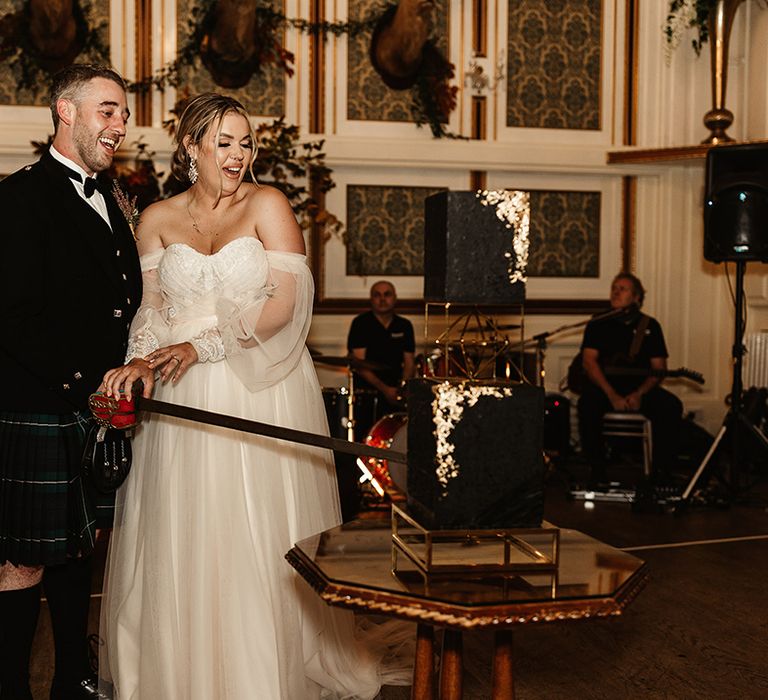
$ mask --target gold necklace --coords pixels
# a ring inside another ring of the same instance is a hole
[[[207,234],[202,231],[197,222],[195,218],[191,212],[190,207],[191,195],[186,200],[186,210],[192,222],[192,227],[200,236],[215,237],[219,236],[219,232],[212,231]]]

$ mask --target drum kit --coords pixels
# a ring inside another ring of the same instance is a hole
[[[380,363],[348,356],[327,356],[310,348],[310,353],[314,362],[319,365],[344,368],[347,373],[347,386],[335,387],[323,387],[322,392],[331,435],[377,447],[397,449],[406,452],[407,414],[403,412],[389,413],[379,418],[379,402],[383,400],[375,390],[355,387],[355,376],[361,369],[373,372],[386,371],[388,367]],[[405,491],[405,464],[394,464],[382,459],[359,457],[356,462],[362,474],[360,483],[368,481],[379,496],[383,497],[386,489],[394,500],[399,496],[391,489]]]
[[[380,363],[348,356],[327,356],[310,349],[314,363],[327,366],[344,368],[347,372],[347,385],[342,387],[324,387],[322,390],[332,436],[346,438],[353,441],[362,439],[361,431],[366,430],[375,419],[378,406],[378,393],[371,389],[355,389],[355,376],[361,369],[373,372],[388,370],[386,366]]]
[[[437,338],[431,350],[416,357],[417,372],[420,376],[434,378],[498,379],[543,384],[543,350],[531,351],[527,343],[512,344],[506,332],[522,328],[516,324],[498,324],[492,318],[475,311],[458,319]],[[407,452],[407,412],[393,412],[379,417],[379,401],[383,400],[375,390],[355,387],[355,375],[361,370],[376,372],[389,369],[380,363],[348,356],[328,356],[310,349],[313,360],[318,365],[343,368],[347,371],[347,386],[322,388],[322,392],[332,436],[360,442],[373,446]],[[360,483],[368,482],[382,498],[385,494],[394,500],[401,500],[407,488],[406,465],[380,459],[362,457],[357,459],[357,465],[361,472]]]

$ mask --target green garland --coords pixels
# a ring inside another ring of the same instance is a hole
[[[304,33],[321,37],[346,35],[351,38],[373,31],[383,14],[394,9],[397,5],[380,5],[375,7],[367,17],[359,21],[337,22],[311,22],[304,19],[290,18],[268,6],[260,6],[255,9],[258,34],[261,40],[262,51],[254,57],[248,67],[254,74],[259,74],[266,65],[279,65],[290,77],[293,73],[293,55],[284,49],[277,39],[278,30],[292,28]],[[456,105],[457,86],[450,86],[449,82],[454,76],[454,68],[441,53],[431,38],[424,47],[424,59],[419,69],[416,81],[411,89],[413,113],[417,126],[428,124],[434,137],[462,138],[446,131],[445,124]],[[215,18],[216,0],[198,0],[192,6],[187,24],[187,40],[178,50],[176,58],[145,79],[129,84],[129,91],[141,92],[154,88],[163,92],[166,86],[179,87],[182,81],[181,74],[188,67],[201,68],[200,48],[213,26]]]
[[[257,75],[268,65],[278,64],[289,76],[293,75],[293,55],[284,49],[276,37],[278,30],[290,28],[315,36],[356,36],[373,28],[378,18],[372,17],[356,22],[311,22],[304,19],[290,18],[268,6],[256,6],[255,11],[258,36],[262,39],[262,51],[253,58],[249,67]],[[217,0],[197,0],[192,6],[187,24],[187,39],[178,50],[176,58],[156,71],[154,75],[129,84],[129,89],[134,92],[146,91],[152,87],[162,91],[167,86],[178,87],[181,82],[180,72],[187,67],[201,67],[200,47],[214,26]]]
[[[46,59],[32,42],[29,32],[29,0],[25,0],[20,9],[14,12],[6,14],[0,18],[0,61],[6,62],[14,71],[17,77],[17,94],[24,90],[29,90],[36,96],[47,89],[51,73],[50,61]],[[108,32],[107,22],[103,20],[98,22],[95,17],[94,2],[90,0],[76,0],[73,4],[73,13],[76,25],[76,45],[80,47],[78,56],[87,55],[97,62],[109,63],[109,49],[104,39]]]
[[[309,183],[323,195],[335,187],[331,169],[325,165],[324,140],[300,143],[300,128],[295,125],[287,125],[282,117],[268,124],[261,124],[256,129],[256,136],[259,147],[253,170],[260,183],[273,185],[282,191],[290,202],[302,228],[309,229],[314,223],[323,226],[326,236],[340,233],[343,227],[338,218],[322,206],[314,196]],[[295,181],[303,181],[309,185],[296,185]]]
[[[314,36],[356,36],[373,31],[383,13],[394,10],[395,5],[378,5],[363,20],[343,22],[313,22],[303,19],[287,17],[270,6],[260,6],[255,9],[260,50],[245,68],[258,75],[267,65],[276,65],[292,76],[294,56],[284,48],[278,38],[278,31],[289,28]],[[455,107],[458,88],[449,84],[454,75],[454,69],[431,38],[424,47],[424,57],[411,92],[413,113],[417,126],[428,124],[434,137],[456,137],[444,128],[450,114]],[[0,58],[18,69],[18,91],[29,89],[37,96],[47,85],[51,74],[43,58],[31,43],[28,33],[29,0],[19,9],[0,18]],[[154,88],[162,92],[167,86],[180,87],[184,68],[201,68],[200,48],[214,26],[216,0],[194,0],[187,21],[187,39],[179,49],[176,58],[147,78],[127,84],[131,92],[142,93]],[[100,62],[109,63],[109,50],[103,39],[109,29],[105,21],[96,22],[93,0],[75,0],[74,7],[81,52]]]

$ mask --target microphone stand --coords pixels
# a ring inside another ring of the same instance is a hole
[[[551,331],[539,333],[511,348],[511,352],[520,351],[521,357],[526,348],[535,345],[536,363],[538,381],[537,385],[544,387],[545,370],[543,365],[547,347],[548,339],[563,332],[586,326],[589,323],[593,321],[600,321],[623,315],[631,312],[638,308],[634,304],[629,307],[618,309],[612,309],[582,321],[563,325]],[[522,356],[521,358],[521,368],[522,366]]]

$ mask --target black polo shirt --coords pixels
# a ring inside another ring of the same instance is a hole
[[[613,366],[646,369],[651,367],[651,358],[667,358],[668,354],[661,326],[654,318],[650,318],[637,354],[631,362],[628,357],[636,330],[642,314],[636,313],[606,319],[590,321],[585,329],[582,349],[587,348],[598,350],[598,360],[601,367],[609,367]],[[645,376],[607,375],[606,377],[612,386],[623,395],[632,391],[641,385],[645,380]]]
[[[415,342],[413,326],[410,321],[398,315],[394,315],[388,327],[384,327],[377,319],[371,310],[356,317],[351,324],[347,344],[348,350],[365,348],[365,359],[385,364],[389,370],[377,372],[377,376],[389,386],[398,386],[402,380],[403,362],[403,356],[405,352],[415,353]]]

